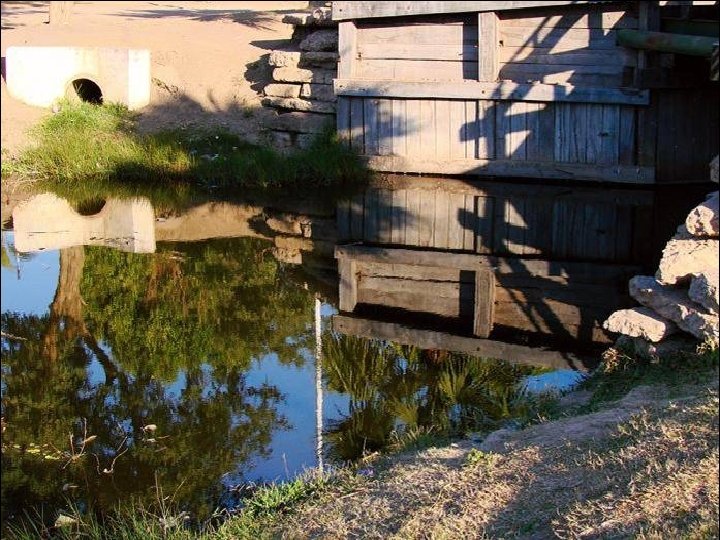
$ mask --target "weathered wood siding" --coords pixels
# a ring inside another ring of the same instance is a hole
[[[340,63],[335,88],[338,95],[337,124],[339,133],[355,149],[367,157],[371,168],[385,171],[483,175],[647,183],[654,182],[654,164],[642,152],[654,146],[650,135],[646,147],[640,148],[642,115],[648,104],[647,94],[631,89],[640,53],[616,45],[616,29],[640,27],[640,8],[612,3],[606,5],[549,7],[530,10],[443,14],[423,17],[369,18],[340,23]]]
[[[652,254],[652,194],[645,191],[570,189],[524,185],[501,186],[489,184],[477,187],[464,186],[461,182],[439,182],[434,186],[421,187],[423,182],[418,180],[418,188],[402,186],[391,189],[371,188],[349,200],[341,202],[337,210],[339,241],[362,241],[368,243],[414,246],[485,254],[527,256],[564,260],[584,260],[645,263]]]

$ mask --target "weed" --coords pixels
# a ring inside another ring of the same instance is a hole
[[[466,457],[465,464],[466,466],[475,467],[492,467],[497,461],[499,455],[492,453],[484,452],[473,447],[468,453]]]

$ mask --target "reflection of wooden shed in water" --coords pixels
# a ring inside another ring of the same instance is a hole
[[[338,208],[339,240],[434,251],[440,269],[451,265],[441,262],[444,252],[473,253],[489,267],[511,269],[495,272],[495,322],[518,329],[565,334],[571,338],[602,339],[601,321],[624,301],[627,278],[643,268],[651,269],[679,217],[707,191],[708,164],[718,151],[718,84],[709,81],[708,40],[691,40],[698,49],[659,52],[650,32],[675,28],[661,14],[658,2],[333,2],[333,18],[340,20],[337,129],[350,145],[364,155],[372,169],[395,174]],[[441,314],[437,282],[453,282],[463,291],[462,280],[426,278],[414,291],[385,265],[358,273],[358,303],[382,303],[396,307],[430,304],[432,313]],[[553,278],[520,271],[532,261],[565,269]],[[682,32],[700,33],[691,16],[707,8],[693,6],[683,22]],[[661,220],[655,214],[663,199],[680,197],[664,209]],[[395,173],[452,175],[456,178],[401,176]],[[340,268],[358,254],[339,252]],[[595,272],[577,273],[578,265],[595,264]],[[462,318],[463,308],[459,301],[455,316]],[[709,15],[717,20],[717,8]]]

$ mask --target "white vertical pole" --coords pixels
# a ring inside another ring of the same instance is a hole
[[[323,442],[322,438],[323,422],[323,400],[322,377],[322,331],[321,308],[321,300],[316,295],[315,302],[315,329],[316,351],[315,360],[316,376],[315,380],[316,388],[316,453],[319,473],[322,473],[324,469],[323,462]]]

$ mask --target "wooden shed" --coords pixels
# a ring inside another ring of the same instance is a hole
[[[371,168],[382,171],[451,174],[651,184],[658,180],[685,181],[707,179],[707,164],[717,152],[717,105],[717,95],[705,90],[675,91],[652,94],[668,56],[620,45],[617,34],[624,30],[660,30],[659,2],[551,1],[333,2],[333,19],[339,20],[339,61],[335,90],[338,96],[337,129],[367,159]]]

